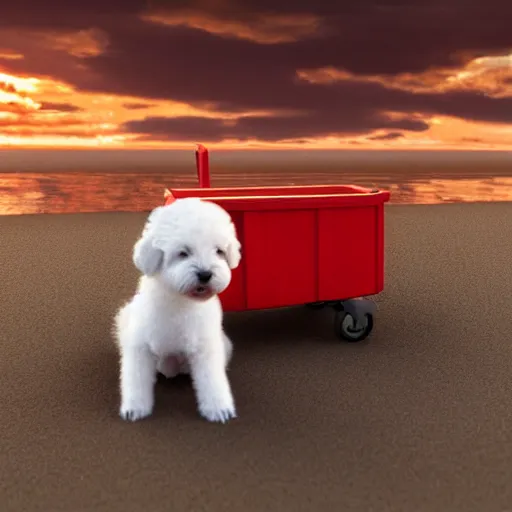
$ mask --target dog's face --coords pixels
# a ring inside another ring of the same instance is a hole
[[[149,216],[141,237],[134,246],[133,262],[143,274],[156,277],[169,291],[198,300],[205,300],[225,290],[231,281],[231,270],[237,267],[241,259],[240,244],[237,238],[235,228],[228,213],[216,204],[194,198],[178,199],[169,205],[156,208]]]

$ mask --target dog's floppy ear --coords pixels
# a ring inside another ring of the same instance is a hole
[[[154,246],[154,239],[152,231],[152,224],[155,220],[157,215],[162,207],[156,207],[150,214],[148,218],[142,234],[140,238],[136,243],[133,250],[133,262],[139,271],[146,275],[154,275],[159,269],[163,260],[163,251]]]
[[[153,238],[148,234],[142,236],[135,244],[133,252],[133,262],[140,272],[146,275],[153,275],[159,270],[163,259],[163,251],[153,246]]]
[[[226,258],[229,266],[231,270],[237,268],[240,262],[241,258],[241,244],[237,237],[235,228],[233,224],[231,224],[232,230],[232,236],[229,244],[227,250]]]

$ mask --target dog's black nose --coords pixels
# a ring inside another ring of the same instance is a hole
[[[197,272],[197,277],[200,283],[205,284],[209,282],[213,274],[213,273],[209,271],[202,270]]]

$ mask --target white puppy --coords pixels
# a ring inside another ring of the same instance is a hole
[[[141,237],[134,246],[133,259],[135,266],[142,272],[137,291],[133,298],[119,310],[115,318],[115,334],[120,353],[120,383],[121,399],[120,414],[123,419],[134,421],[151,415],[154,404],[154,388],[157,370],[168,377],[190,371],[200,414],[208,420],[224,422],[236,416],[235,406],[226,371],[232,352],[232,346],[222,327],[222,309],[218,296],[230,283],[232,269],[237,267],[241,259],[240,246],[233,223],[228,213],[218,205],[195,198],[178,199],[169,205],[156,208],[149,216]]]

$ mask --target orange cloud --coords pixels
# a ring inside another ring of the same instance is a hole
[[[98,29],[93,29],[86,30],[58,32],[38,32],[37,35],[41,37],[45,44],[50,48],[55,50],[62,51],[79,58],[92,57],[99,55],[105,51],[108,45],[108,39],[105,33]]]
[[[378,83],[387,87],[414,92],[436,92],[440,93],[457,90],[480,91],[490,96],[499,97],[512,96],[512,54],[509,55],[477,58],[468,62],[462,69],[431,69],[421,73],[403,73],[395,75],[355,75],[344,70],[331,67],[298,71],[297,74],[300,79],[313,83],[321,83],[325,84],[351,80]]]
[[[191,144],[184,142],[138,139],[136,134],[126,133],[120,127],[125,123],[151,117],[178,117],[189,116],[222,119],[225,124],[233,124],[239,117],[256,116],[293,115],[295,112],[278,112],[262,111],[233,113],[216,111],[210,103],[194,107],[182,102],[109,94],[83,92],[64,82],[41,76],[28,76],[0,73],[0,146],[35,147],[83,147],[188,148]],[[215,148],[288,148],[335,149],[348,148],[375,149],[385,148],[408,149],[512,149],[512,128],[502,124],[476,122],[444,116],[428,116],[418,112],[406,114],[406,118],[429,122],[430,127],[427,131],[400,133],[396,131],[376,130],[365,135],[351,136],[314,137],[274,142],[228,140],[209,144]],[[455,90],[481,91],[485,94],[499,97],[512,96],[512,55],[500,57],[482,57],[469,62],[463,68],[456,70],[433,70],[420,74],[401,74],[394,76],[356,76],[341,70],[330,68],[300,70],[296,73],[300,79],[311,82],[329,83],[346,80],[376,82],[387,87],[416,92],[445,92]],[[108,43],[100,31],[88,31],[46,34],[42,40],[56,51],[72,54],[80,58],[101,53]],[[405,113],[386,112],[391,119],[404,119]]]
[[[89,69],[84,59],[100,55],[108,46],[108,41],[105,33],[98,29],[76,30],[21,29],[0,27],[0,41],[2,41],[2,50],[0,50],[0,72],[10,75],[12,81],[21,80],[26,83],[26,70],[30,70],[33,80],[40,84],[44,81],[51,83],[55,75],[70,77],[77,80],[94,80],[94,75]],[[2,58],[4,54],[12,56],[8,59]],[[4,62],[5,68],[1,67]]]
[[[24,58],[23,54],[7,49],[1,49],[0,47],[0,59],[5,60],[21,60]]]
[[[127,121],[141,119],[147,116],[183,116],[218,117],[228,121],[244,115],[272,115],[272,113],[263,111],[234,114],[219,112],[193,107],[187,104],[173,101],[145,101],[141,98],[118,95],[84,93],[65,83],[47,78],[23,77],[0,73],[0,146],[17,146],[38,147],[43,146],[62,147],[107,147],[124,145],[153,146],[152,144],[137,144],[133,140],[136,136],[120,132],[119,126]],[[166,146],[175,147],[171,143]]]
[[[85,30],[49,30],[25,29],[21,31],[11,28],[0,28],[0,36],[5,48],[0,48],[0,59],[11,60],[21,60],[25,58],[25,53],[32,53],[43,50],[49,56],[54,52],[60,52],[78,58],[94,57],[104,52],[107,48],[109,43],[107,35],[102,30],[94,28]],[[18,51],[11,49],[16,47]]]
[[[13,113],[20,113],[35,111],[41,106],[26,94],[34,90],[34,85],[33,81],[24,82],[16,79],[12,80],[10,76],[2,73],[0,73],[0,113],[10,112]]]
[[[163,11],[154,11],[147,13],[142,16],[145,21],[168,26],[184,26],[202,30],[220,36],[247,40],[263,44],[272,44],[292,42],[317,35],[321,28],[321,19],[315,15],[298,14],[294,15],[262,14],[255,14],[242,21],[234,19],[220,19],[202,12],[184,10],[179,12],[167,13]]]

